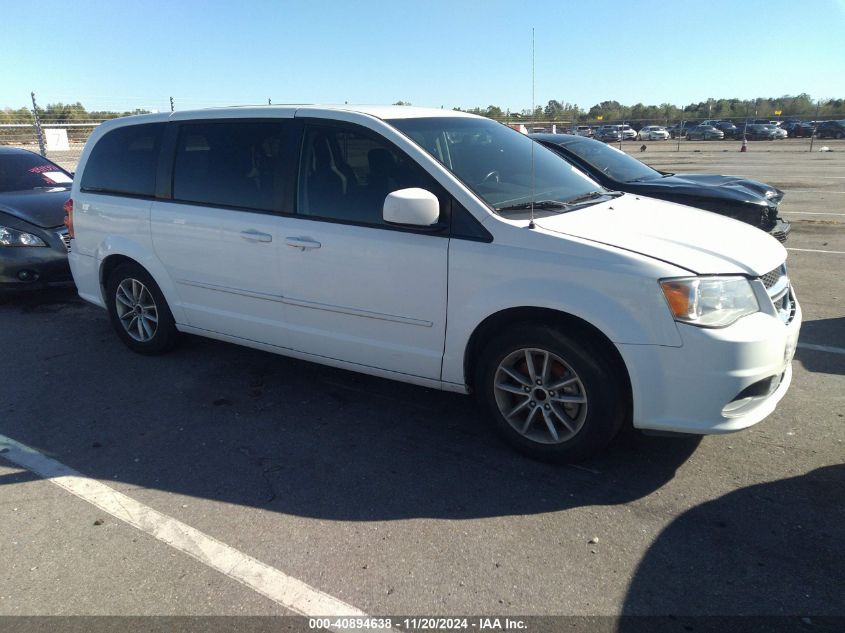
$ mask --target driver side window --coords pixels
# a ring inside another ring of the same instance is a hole
[[[333,219],[355,223],[376,225],[383,224],[382,210],[385,197],[393,191],[416,186],[432,191],[431,181],[421,173],[421,169],[402,153],[376,137],[352,127],[315,125],[307,127],[301,153],[298,190],[297,211],[301,215]]]

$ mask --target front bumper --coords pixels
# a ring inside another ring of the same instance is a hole
[[[0,247],[0,287],[7,289],[22,288],[36,288],[55,283],[65,283],[73,281],[68,263],[67,248],[62,238],[62,230],[37,230],[27,227],[27,231],[37,235],[47,243],[47,247]]]
[[[707,434],[734,432],[756,424],[772,413],[789,388],[792,376],[791,361],[796,347],[802,319],[801,309],[796,299],[794,316],[787,325],[775,315],[762,312],[745,317],[727,328],[708,329],[682,324],[677,324],[683,343],[681,348],[649,345],[618,345],[629,371],[634,399],[633,422],[636,428],[680,433]]]
[[[786,241],[791,231],[791,224],[787,221],[781,218],[777,218],[775,226],[769,230],[770,234],[782,243]]]

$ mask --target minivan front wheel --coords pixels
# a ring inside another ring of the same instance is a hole
[[[533,458],[556,462],[576,461],[586,458],[604,448],[618,432],[624,419],[625,397],[621,382],[615,367],[601,347],[579,337],[578,341],[551,327],[525,324],[492,341],[483,352],[477,367],[475,386],[477,395],[497,431],[514,447]]]
[[[173,317],[159,288],[147,271],[135,263],[126,263],[117,267],[108,277],[106,291],[109,315],[113,327],[120,338],[133,351],[144,354],[160,354],[168,351],[174,347],[178,339],[178,334]]]

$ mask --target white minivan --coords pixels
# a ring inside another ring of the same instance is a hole
[[[96,128],[82,154],[67,209],[71,242],[70,265],[81,298],[107,309],[117,335],[135,352],[154,354],[172,349],[180,332],[200,335],[364,373],[477,396],[492,425],[517,448],[539,459],[581,459],[606,445],[624,423],[643,430],[703,434],[735,431],[755,424],[771,413],[788,388],[802,315],[786,272],[784,247],[766,233],[738,221],[675,204],[608,191],[530,138],[492,120],[459,112],[408,107],[275,107],[267,106],[143,115],[109,121]]]

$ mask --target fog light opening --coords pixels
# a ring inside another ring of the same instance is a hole
[[[737,396],[723,407],[722,414],[725,417],[736,417],[744,414],[751,408],[761,401],[765,399],[777,389],[785,374],[769,376],[756,382],[742,390]]]

